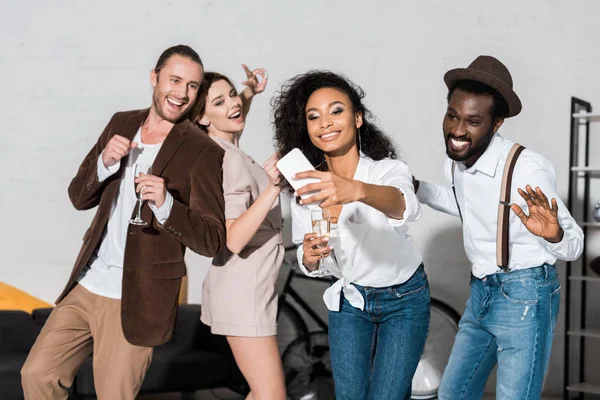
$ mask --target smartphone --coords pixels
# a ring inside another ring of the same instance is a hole
[[[281,173],[294,189],[296,190],[310,183],[320,182],[320,180],[315,178],[293,179],[294,175],[298,173],[310,170],[316,170],[303,153],[298,148],[294,148],[277,162],[277,167]],[[314,195],[317,191],[313,191],[302,195],[301,198],[306,198]]]

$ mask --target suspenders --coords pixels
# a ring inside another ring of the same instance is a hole
[[[496,262],[499,268],[504,272],[509,272],[509,228],[510,206],[510,198],[512,178],[516,162],[524,147],[515,142],[509,153],[504,169],[498,209],[496,244]],[[460,218],[462,223],[462,215],[456,194],[454,175],[455,167],[455,161],[452,164],[452,187]]]
[[[455,186],[455,177],[454,179],[455,173],[454,175],[455,167],[456,164],[453,160],[452,165],[452,188],[455,199],[455,200],[459,214],[460,220],[461,218],[461,223],[463,222],[462,215],[459,204],[457,198]]]

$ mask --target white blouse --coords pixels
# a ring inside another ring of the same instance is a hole
[[[406,164],[397,160],[387,159],[375,161],[362,153],[353,179],[371,184],[396,187],[403,193],[406,205],[402,220],[394,219],[359,201],[343,205],[337,224],[331,224],[329,245],[334,246],[330,256],[323,259],[318,269],[310,272],[302,265],[303,249],[301,245],[305,234],[312,232],[310,207],[296,204],[295,198],[291,203],[292,225],[292,238],[294,243],[300,245],[297,254],[299,267],[307,276],[317,277],[332,275],[339,279],[325,291],[323,298],[328,310],[339,311],[340,305],[340,296],[342,289],[346,298],[355,308],[364,309],[364,300],[360,293],[352,284],[371,287],[386,287],[403,283],[411,277],[422,262],[422,256],[414,247],[406,222],[419,220],[421,213],[420,204],[414,192],[411,172]]]

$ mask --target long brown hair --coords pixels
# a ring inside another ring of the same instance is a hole
[[[226,76],[217,72],[206,72],[204,78],[199,96],[202,95],[202,100],[198,103],[197,116],[195,120],[197,123],[202,118],[206,110],[206,107],[208,92],[213,83],[218,81],[223,80],[230,84],[232,88],[236,89],[231,80]],[[204,132],[208,132],[207,127],[198,123],[199,126]]]

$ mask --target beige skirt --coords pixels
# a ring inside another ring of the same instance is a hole
[[[240,254],[236,255],[225,249],[215,258],[203,283],[203,291],[201,321],[211,327],[211,333],[229,336],[252,337],[262,337],[276,335],[277,298],[276,285],[284,253],[281,237],[281,232],[279,231],[259,232],[251,242]]]

